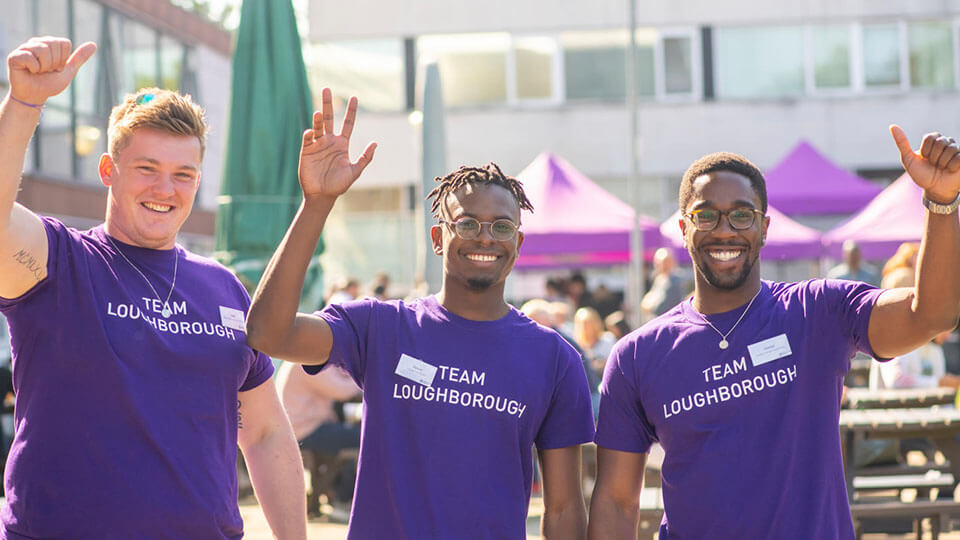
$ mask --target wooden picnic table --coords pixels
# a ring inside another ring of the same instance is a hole
[[[952,388],[927,388],[893,389],[872,390],[863,388],[849,388],[846,394],[847,401],[845,407],[849,409],[882,409],[927,407],[935,405],[954,404],[957,391]]]
[[[960,432],[960,411],[951,407],[927,407],[923,408],[900,408],[845,410],[840,411],[839,426],[843,448],[844,471],[852,512],[855,520],[875,515],[908,515],[915,519],[918,536],[920,531],[919,520],[928,516],[934,524],[933,538],[938,539],[942,513],[954,513],[960,510],[960,504],[952,501],[937,501],[937,508],[923,502],[907,503],[894,502],[882,507],[872,503],[854,503],[855,492],[853,482],[857,472],[853,464],[855,444],[867,439],[895,439],[928,438],[946,458],[953,478],[953,489],[960,480],[960,443],[956,440]]]
[[[956,438],[960,433],[960,409],[935,407],[933,408],[913,408],[841,410],[839,424],[844,453],[844,470],[847,483],[848,495],[852,501],[854,493],[853,482],[856,471],[853,463],[854,447],[859,441],[870,439],[893,439],[928,438],[946,458],[950,464],[950,471],[956,479],[960,480],[960,445]]]

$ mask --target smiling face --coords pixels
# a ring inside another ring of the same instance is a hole
[[[109,189],[106,223],[106,232],[124,243],[154,249],[170,249],[174,247],[177,234],[190,213],[199,185],[202,150],[201,142],[197,137],[171,134],[152,129],[141,128],[132,133],[127,144],[112,159],[108,153],[101,157],[99,168],[101,180]]]
[[[765,240],[770,218],[757,216],[752,226],[744,230],[737,230],[731,227],[727,215],[723,215],[715,229],[708,231],[699,231],[689,218],[683,217],[680,224],[684,237],[684,242],[694,263],[698,290],[709,288],[730,291],[737,290],[745,286],[753,288],[760,279],[758,262],[760,250]],[[762,205],[748,178],[738,173],[720,170],[697,177],[692,183],[692,192],[688,206],[684,209],[685,217],[697,210],[708,209],[724,212],[739,208],[761,209]]]
[[[444,288],[448,294],[458,291],[481,293],[489,291],[502,297],[504,283],[513,266],[523,239],[523,233],[518,231],[514,238],[508,241],[498,241],[493,238],[489,225],[483,225],[478,237],[468,240],[461,239],[455,232],[452,224],[441,224],[433,226],[431,233],[434,252],[443,257],[444,279]],[[498,185],[477,183],[468,183],[447,195],[441,207],[441,216],[444,221],[453,222],[462,217],[471,217],[481,222],[492,222],[499,219],[506,219],[518,225],[520,221],[520,206],[510,191]]]

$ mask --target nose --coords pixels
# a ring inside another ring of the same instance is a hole
[[[491,243],[496,242],[492,232],[492,223],[481,223],[479,233],[475,239],[483,243]]]
[[[170,197],[175,193],[174,180],[170,174],[162,173],[157,175],[156,179],[152,186],[152,192],[159,197]]]

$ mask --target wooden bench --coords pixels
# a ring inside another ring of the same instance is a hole
[[[918,498],[926,498],[932,488],[952,491],[955,485],[954,476],[949,473],[933,470],[923,473],[859,476],[853,478],[853,486],[856,491],[874,491],[895,490],[899,492],[905,489],[916,489],[918,493]]]
[[[908,465],[902,464],[862,467],[857,469],[855,473],[857,477],[866,476],[880,476],[910,474],[923,474],[933,470],[943,473],[948,473],[951,471],[949,462],[941,464],[930,463],[925,465]]]
[[[936,501],[919,501],[911,503],[895,502],[869,503],[856,503],[851,506],[851,514],[857,530],[857,539],[862,538],[862,532],[858,522],[866,518],[890,518],[901,517],[913,519],[917,540],[922,540],[922,521],[925,517],[930,519],[932,540],[938,540],[941,531],[946,532],[950,531],[950,515],[960,514],[960,502],[940,500]]]

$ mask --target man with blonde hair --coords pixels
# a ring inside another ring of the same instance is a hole
[[[246,345],[242,318],[250,299],[230,271],[177,245],[176,236],[191,210],[197,192],[207,127],[201,109],[189,97],[157,89],[142,90],[112,110],[109,128],[109,152],[100,157],[98,173],[108,191],[105,223],[82,233],[53,218],[38,216],[15,201],[26,150],[47,99],[62,92],[97,47],[88,42],[73,50],[70,40],[47,37],[30,39],[8,55],[9,92],[0,104],[0,310],[10,322],[17,404],[15,415],[16,434],[10,451],[5,482],[7,503],[0,514],[0,537],[11,540],[25,538],[178,538],[235,539],[244,535],[237,501],[236,448],[243,450],[257,494],[276,537],[305,539],[305,508],[302,467],[293,434],[270,379],[274,369],[269,358]]]

